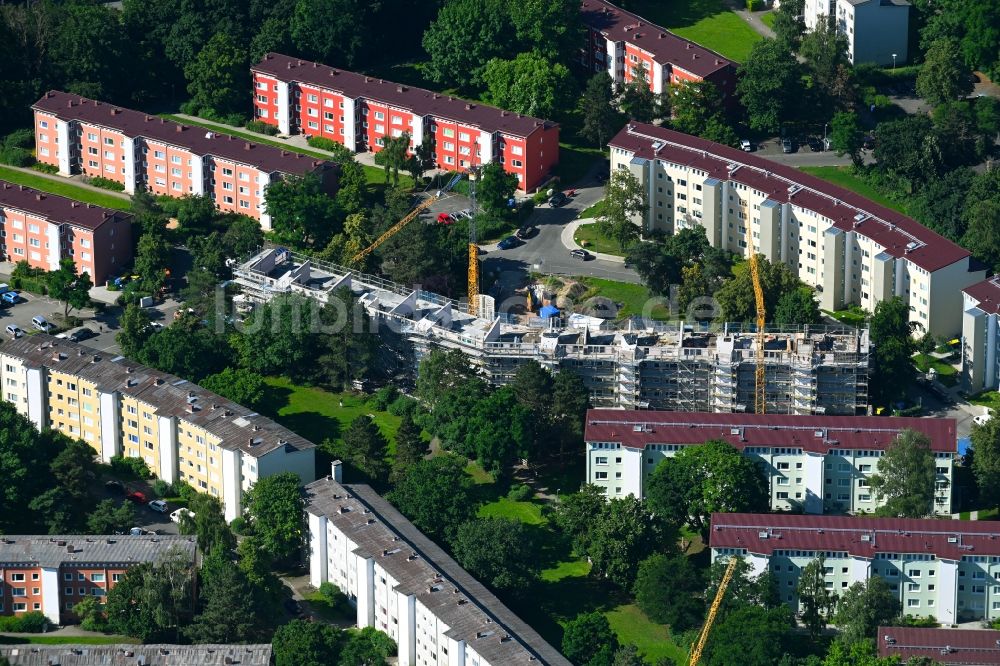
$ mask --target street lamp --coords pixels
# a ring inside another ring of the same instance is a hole
[[[892,53],[893,63],[893,71],[895,70],[896,66],[896,61],[897,55],[896,53]]]
[[[824,126],[823,148],[824,151],[828,150],[827,149],[827,133],[828,123],[825,123]]]

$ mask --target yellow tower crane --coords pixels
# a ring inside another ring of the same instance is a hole
[[[738,560],[736,556],[731,556],[722,578],[718,589],[711,605],[697,642],[693,648],[688,662],[689,666],[696,666],[699,662],[713,624],[717,615],[726,590],[735,570],[736,565]]]
[[[372,243],[363,250],[358,253],[351,259],[353,264],[365,257],[415,219],[423,211],[429,207],[455,186],[462,176],[461,174],[456,174],[446,185],[446,186],[434,194],[428,197],[415,206],[408,214],[382,234]]]
[[[755,413],[764,414],[766,410],[766,379],[764,345],[765,339],[766,309],[760,275],[759,261],[754,247],[752,228],[747,211],[746,201],[742,201],[743,220],[747,228],[747,238],[748,262],[754,291],[756,315],[756,356],[755,379]]]

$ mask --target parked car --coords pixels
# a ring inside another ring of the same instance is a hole
[[[135,503],[140,504],[146,504],[148,500],[143,492],[137,491],[131,491],[126,494],[126,499]]]
[[[809,147],[812,152],[820,152],[824,150],[823,143],[819,138],[814,137],[810,137],[807,142]]]
[[[437,215],[437,221],[439,224],[448,225],[453,224],[455,221],[453,217],[447,213],[442,212]]]
[[[11,289],[10,286],[6,283],[0,283],[0,294],[3,294],[8,292],[12,290]]]
[[[177,509],[170,513],[170,517],[171,521],[176,523],[180,523],[184,515],[187,515],[194,519],[195,513],[186,508],[182,507]]]
[[[593,257],[588,251],[581,249],[575,249],[571,251],[571,256],[578,258],[585,261]]]
[[[107,490],[116,494],[125,494],[125,486],[120,481],[114,480],[110,480],[104,483],[106,490]]]
[[[20,295],[15,291],[6,291],[0,296],[4,303],[12,305],[18,303],[20,299]]]
[[[782,152],[786,154],[795,152],[795,145],[792,139],[786,137],[781,140]]]
[[[562,192],[555,192],[549,200],[549,204],[553,207],[559,207],[564,205],[569,202],[569,198]]]
[[[83,327],[68,335],[68,340],[75,342],[79,342],[96,336],[97,334],[91,329]]]
[[[33,317],[31,321],[33,328],[46,333],[50,332],[53,328],[53,326],[44,316],[39,315],[34,317]]]
[[[498,249],[503,250],[510,249],[517,246],[519,242],[517,238],[513,236],[508,236],[510,237],[505,238],[498,243]]]
[[[23,335],[23,332],[17,325],[11,324],[6,326],[5,330],[8,335],[15,339]]]
[[[144,530],[142,528],[138,527],[133,527],[129,530],[129,534],[133,536],[140,536],[144,534]]]
[[[528,225],[520,228],[515,232],[515,236],[519,239],[523,240],[532,237],[538,233],[538,229],[534,226]]]
[[[753,152],[753,145],[750,140],[742,139],[740,142],[740,149],[745,152]]]
[[[161,513],[166,513],[168,508],[167,504],[165,501],[157,499],[149,502],[147,506],[152,510]]]

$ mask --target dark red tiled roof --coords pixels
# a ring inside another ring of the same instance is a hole
[[[634,14],[603,0],[582,0],[581,9],[583,23],[593,30],[600,32],[608,39],[615,42],[627,42],[653,55],[656,61],[661,64],[667,63],[703,78],[728,67],[735,67],[736,63],[713,51],[681,37]]]
[[[1000,313],[1000,276],[995,276],[988,279],[970,286],[962,291],[978,301],[977,307],[984,312],[991,314],[996,314]]]
[[[954,419],[869,416],[816,416],[652,411],[640,410],[590,409],[587,415],[585,430],[585,442],[617,442],[628,448],[642,448],[651,444],[699,444],[711,439],[722,439],[741,450],[747,446],[789,447],[824,454],[831,450],[855,449],[884,450],[902,429],[913,429],[929,436],[933,452],[956,452],[956,425]]]
[[[202,128],[189,126],[159,117],[59,91],[49,91],[31,107],[64,120],[76,120],[116,130],[130,137],[140,136],[187,149],[197,155],[210,155],[255,167],[267,173],[277,172],[298,175],[310,173],[320,167],[333,164],[275,147],[251,142]]]
[[[352,99],[363,98],[396,106],[413,112],[420,116],[430,116],[464,123],[489,132],[500,132],[525,138],[537,130],[557,126],[552,122],[443,94],[416,87],[399,84],[382,79],[276,53],[269,53],[251,70],[272,76],[281,81],[295,81],[340,92]]]
[[[711,521],[710,547],[715,548],[744,548],[750,553],[769,555],[778,550],[846,551],[849,555],[871,559],[878,553],[923,553],[946,559],[957,560],[966,555],[1000,556],[1000,522],[921,519],[871,518],[839,516],[778,514],[713,513]]]
[[[877,639],[879,655],[883,657],[897,656],[906,663],[911,657],[928,657],[937,663],[947,666],[989,666],[1000,665],[1000,631],[898,627],[879,627]]]
[[[117,219],[121,221],[129,220],[132,216],[124,212],[105,208],[63,197],[42,192],[23,186],[0,180],[0,206],[9,207],[40,216],[56,224],[67,224],[91,230],[95,230],[106,222]]]
[[[707,172],[709,176],[721,180],[732,180],[765,193],[769,199],[783,203],[790,202],[829,218],[835,227],[844,231],[854,231],[877,242],[892,257],[904,256],[916,265],[931,272],[969,258],[971,253],[912,219],[847,190],[799,170],[714,142],[649,124],[631,123],[624,128],[609,142],[609,146],[624,149],[646,159],[658,159]],[[867,218],[858,223],[854,217],[864,213]],[[729,165],[739,165],[738,169],[730,175]]]

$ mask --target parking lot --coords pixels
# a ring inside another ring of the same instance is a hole
[[[135,519],[132,525],[122,526],[121,531],[126,534],[132,527],[139,527],[144,530],[161,534],[168,534],[175,535],[179,534],[178,524],[171,521],[170,513],[179,507],[168,504],[167,513],[158,513],[145,504],[133,503]],[[104,498],[109,498],[121,503],[129,502],[119,490],[103,487]],[[126,484],[129,490],[137,490],[145,494],[147,498],[152,497],[148,485],[142,482],[134,482]]]

